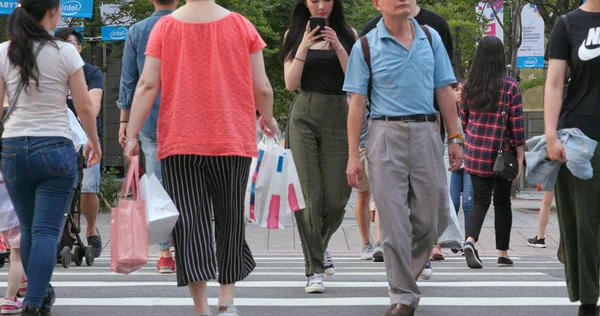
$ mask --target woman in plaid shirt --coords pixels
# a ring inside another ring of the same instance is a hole
[[[474,193],[474,204],[467,219],[466,236],[464,251],[468,266],[475,269],[482,269],[482,264],[474,245],[478,240],[485,217],[493,196],[495,215],[496,245],[499,252],[498,264],[502,266],[512,266],[513,262],[508,255],[510,236],[512,225],[511,190],[512,182],[495,175],[493,167],[501,145],[505,151],[515,153],[518,159],[519,175],[522,170],[525,144],[521,94],[515,79],[506,76],[504,50],[503,43],[495,36],[484,37],[479,44],[473,63],[464,86],[461,116],[465,137],[465,169],[471,176]],[[505,127],[503,139],[500,134]]]

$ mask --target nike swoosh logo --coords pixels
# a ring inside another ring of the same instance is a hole
[[[588,61],[598,57],[600,57],[600,47],[593,49],[588,49],[585,45],[585,40],[580,47],[578,52],[579,58],[583,61]]]

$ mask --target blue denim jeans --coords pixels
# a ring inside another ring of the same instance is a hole
[[[472,182],[470,176],[464,168],[456,171],[451,174],[450,188],[450,192],[453,204],[455,209],[458,215],[460,209],[461,195],[461,184],[462,186],[462,204],[464,216],[465,224],[466,228],[468,214],[469,214],[473,205],[474,192]]]
[[[2,151],[2,170],[6,187],[20,222],[21,234],[21,253],[23,265],[28,278],[28,288],[24,304],[40,308],[44,297],[47,291],[56,262],[57,244],[62,226],[63,218],[68,206],[77,172],[77,156],[72,141],[61,137],[19,137],[4,139]]]
[[[144,154],[145,162],[145,172],[149,175],[154,174],[162,184],[161,162],[157,158],[157,140],[156,136],[152,136],[139,132],[138,137],[142,144],[142,150]],[[170,240],[166,240],[168,241],[161,242],[157,244],[157,249],[161,251],[165,250],[169,250],[171,248],[171,244]]]

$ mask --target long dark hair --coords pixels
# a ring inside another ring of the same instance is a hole
[[[492,36],[486,36],[479,42],[474,59],[465,81],[462,94],[463,104],[467,109],[486,111],[490,110],[496,107],[500,97],[500,92],[504,83],[504,77],[506,73],[506,66],[503,42],[498,37]]]
[[[293,59],[303,38],[303,35],[306,29],[306,25],[310,17],[310,12],[305,2],[311,0],[296,0],[296,3],[293,8],[291,14],[287,37],[284,40],[282,52],[281,56],[284,61]],[[341,43],[348,53],[351,51],[353,45],[356,40],[355,35],[350,26],[346,23],[341,0],[331,0],[334,1],[333,9],[329,18],[329,25],[336,33]]]
[[[8,49],[8,58],[11,63],[20,68],[20,76],[26,89],[29,85],[29,81],[33,79],[38,87],[39,83],[37,62],[34,55],[33,46],[34,42],[41,42],[39,43],[51,42],[56,46],[53,40],[54,38],[40,23],[48,10],[59,8],[60,0],[20,0],[19,5],[8,18],[7,23],[7,32],[10,43]]]

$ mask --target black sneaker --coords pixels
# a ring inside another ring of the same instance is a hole
[[[469,242],[465,242],[463,249],[468,266],[472,269],[482,269],[483,265],[481,260],[478,255],[478,253],[473,244],[473,243]]]
[[[579,308],[578,316],[598,316],[600,315],[600,311],[599,307],[593,304],[581,304]]]
[[[528,244],[530,247],[539,248],[546,248],[545,239],[546,238],[538,239],[538,236],[533,237],[535,238],[528,239]]]
[[[52,286],[50,284],[49,287],[45,296],[42,303],[42,307],[40,309],[40,315],[43,316],[51,316],[51,308],[55,302],[56,296],[55,292]]]
[[[40,316],[40,310],[39,310],[33,306],[29,305],[28,305],[26,306],[25,306],[20,314],[22,316]]]
[[[506,257],[498,257],[498,266],[503,267],[510,267],[514,265],[514,262],[510,259]]]
[[[94,257],[96,258],[100,257],[100,256],[102,252],[102,243],[101,236],[99,235],[97,236],[93,236],[87,237],[88,247],[92,247],[94,250]]]

